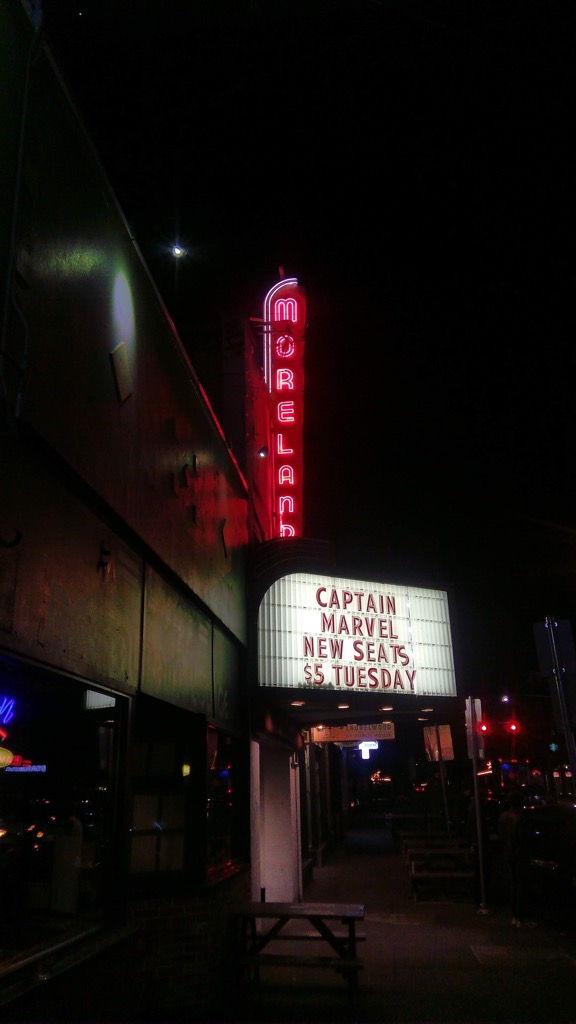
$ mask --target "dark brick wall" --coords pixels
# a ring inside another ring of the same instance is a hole
[[[112,1024],[199,1022],[228,1019],[228,1000],[234,999],[235,988],[232,980],[234,944],[230,915],[236,905],[250,897],[250,873],[246,870],[196,896],[131,900],[129,906],[128,923],[134,930],[130,937],[72,968],[45,981],[15,1001],[0,1008],[0,1016],[14,1024],[83,1024],[101,1022]]]
[[[234,906],[250,897],[250,874],[245,871],[194,897],[163,899],[148,899],[132,902],[129,909],[129,923],[136,928],[136,947],[131,958],[137,989],[147,994],[146,1003],[163,1013],[196,1012],[211,1010],[220,1002],[227,977],[232,967],[233,937],[230,921],[230,913]]]

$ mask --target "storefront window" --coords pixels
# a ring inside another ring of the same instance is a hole
[[[155,887],[175,884],[187,886],[198,885],[202,870],[201,848],[204,824],[201,808],[203,781],[200,769],[203,759],[205,726],[201,717],[148,696],[142,695],[137,698],[131,761],[131,783],[132,787],[130,865],[133,886]]]
[[[133,872],[182,871],[184,866],[185,793],[160,792],[135,795],[133,805],[132,847],[131,866]]]
[[[206,724],[205,718],[141,694],[136,703],[131,762],[131,784],[132,788],[130,867],[132,888],[165,891],[171,887],[197,888],[217,881],[237,869],[240,859],[246,856],[249,840],[249,817],[247,792],[247,768],[240,769],[241,745],[238,740]]]
[[[1,959],[17,959],[86,930],[107,917],[113,887],[110,882],[114,856],[116,750],[122,699],[93,690],[84,684],[0,659],[0,913],[2,922]]]
[[[208,867],[211,871],[222,869],[232,861],[233,770],[231,745],[226,743],[226,737],[214,730],[209,729],[207,736],[207,754],[208,760],[207,783],[207,845]]]

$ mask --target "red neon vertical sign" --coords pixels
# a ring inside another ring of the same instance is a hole
[[[264,372],[271,399],[272,441],[272,494],[273,532],[275,537],[296,537],[302,535],[304,380],[304,355],[306,316],[305,294],[295,278],[282,279],[268,292],[264,305]]]

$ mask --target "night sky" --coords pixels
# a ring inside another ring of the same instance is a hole
[[[218,361],[222,345],[237,345],[245,315],[260,315],[263,295],[277,279],[279,265],[306,288],[310,314],[307,340],[306,533],[333,541],[342,575],[446,587],[451,591],[458,639],[466,653],[464,685],[516,686],[537,666],[531,626],[548,614],[574,617],[576,565],[574,254],[575,4],[529,0],[371,0],[186,0],[149,4],[44,0],[44,27],[136,240],[217,410],[221,392]],[[166,250],[175,237],[190,250],[177,272]]]

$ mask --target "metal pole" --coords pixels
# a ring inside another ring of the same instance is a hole
[[[451,826],[448,803],[447,797],[445,765],[442,751],[439,727],[437,723],[435,723],[435,727],[438,753],[438,757],[440,772],[442,789],[447,831],[447,835],[450,840],[451,837]]]
[[[471,742],[475,811],[480,885],[480,900],[478,914],[487,914],[484,861],[484,838],[482,824],[477,768],[478,754],[477,741],[477,726],[475,700],[471,696],[470,701]]]
[[[573,733],[567,710],[562,680],[562,671],[554,631],[557,624],[555,618],[547,616],[545,621],[548,632],[553,668],[553,673],[562,725],[564,733],[569,763],[573,778],[576,777],[576,747]]]

